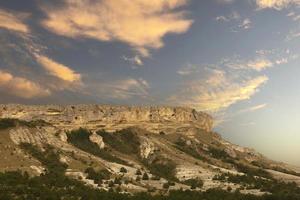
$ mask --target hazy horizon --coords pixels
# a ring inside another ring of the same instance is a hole
[[[214,117],[216,125],[214,129],[228,141],[243,146],[250,147],[272,159],[300,166],[300,78],[299,58],[300,42],[300,2],[296,0],[207,0],[203,1],[191,0],[147,1],[135,0],[129,1],[119,0],[79,1],[75,0],[51,1],[30,0],[26,1],[0,1],[0,103],[39,104],[98,104],[187,106],[210,114]]]

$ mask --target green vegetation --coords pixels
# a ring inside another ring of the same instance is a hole
[[[235,175],[228,173],[226,174],[217,175],[212,179],[214,180],[218,180],[224,182],[230,182],[238,184],[242,184],[243,188],[250,189],[258,189],[262,191],[272,193],[274,197],[277,197],[274,199],[280,199],[279,196],[283,199],[287,198],[286,196],[292,195],[291,196],[290,200],[295,199],[300,199],[300,188],[295,184],[297,183],[286,183],[273,179],[260,178],[260,177],[249,175]]]
[[[97,144],[90,141],[89,138],[89,137],[92,133],[86,129],[80,128],[80,129],[72,131],[67,133],[68,138],[68,142],[72,144],[78,148],[89,153],[104,159],[111,162],[114,162],[127,165],[127,162],[111,154],[108,149],[100,149],[98,145]]]
[[[217,159],[222,159],[222,160],[224,159],[231,158],[227,152],[224,151],[226,150],[211,147],[210,146],[209,151],[212,156],[213,157]]]
[[[121,174],[122,173],[127,173],[128,172],[126,168],[122,167],[120,169]]]
[[[110,179],[111,174],[108,170],[104,169],[103,169],[99,171],[98,172],[93,169],[95,168],[90,167],[86,169],[85,172],[85,173],[89,174],[87,176],[87,178],[95,181],[95,183],[101,184],[103,180],[107,180]]]
[[[272,167],[269,169],[273,170],[287,174],[293,175],[295,176],[299,176],[300,178],[300,173],[296,172],[295,171],[286,169],[279,166],[276,166]],[[253,164],[253,165],[258,167],[267,169],[268,167],[269,166],[258,161],[252,161],[251,164]]]
[[[13,128],[19,126],[24,126],[32,128],[39,126],[45,126],[50,125],[50,124],[42,120],[37,120],[29,121],[29,122],[17,119],[7,118],[2,118],[4,119],[0,119],[0,130],[2,129]]]
[[[35,146],[31,144],[27,143],[23,143],[19,146],[33,157],[40,161],[42,165],[46,166],[48,175],[50,173],[56,174],[59,173],[64,173],[67,168],[67,165],[63,163],[60,162],[59,153],[55,151],[53,147],[49,145],[46,146],[44,152],[42,152]]]
[[[170,191],[168,196],[157,195],[153,196],[146,193],[142,193],[133,195],[123,194],[112,192],[107,192],[91,188],[78,181],[67,178],[62,175],[60,176],[48,175],[44,175],[37,177],[30,178],[27,173],[22,173],[20,171],[10,172],[0,173],[0,199],[7,200],[13,200],[11,199],[20,200],[26,199],[35,200],[51,200],[62,199],[75,200],[79,199],[92,200],[96,199],[107,200],[300,200],[300,189],[293,184],[281,184],[271,189],[276,192],[272,195],[268,195],[258,196],[241,194],[240,192],[230,192],[218,189],[211,189],[205,192],[187,191]],[[167,189],[171,186],[167,183],[163,186]],[[115,181],[111,185],[112,187],[119,182]]]
[[[108,133],[104,131],[98,131],[97,134],[101,136],[106,144],[110,145],[109,146],[122,153],[129,154],[138,154],[139,152],[139,148],[140,144],[139,137],[129,129],[125,129],[114,133]]]
[[[188,146],[184,140],[180,139],[176,142],[175,143],[175,147],[179,150],[197,159],[204,161],[208,161],[208,159],[202,155],[201,156],[197,150],[197,148],[190,146]]]
[[[234,163],[235,166],[239,172],[242,172],[250,176],[254,176],[263,177],[265,178],[272,179],[272,176],[266,171],[260,168],[254,167],[239,163],[235,162]]]
[[[142,177],[142,180],[149,180],[149,177],[147,173],[145,172]]]
[[[165,178],[167,180],[174,181],[178,181],[178,180],[175,176],[176,164],[172,161],[165,158],[164,159],[160,159],[156,158],[152,163],[148,163],[147,161],[144,161],[144,165],[150,170],[151,174],[156,175],[156,176]]]
[[[197,178],[193,179],[189,179],[184,181],[183,183],[187,185],[191,186],[191,189],[201,188],[202,187],[204,183],[203,182],[200,178]]]

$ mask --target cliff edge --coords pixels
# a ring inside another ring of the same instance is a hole
[[[53,125],[67,130],[82,127],[93,129],[103,129],[107,131],[114,131],[133,126],[141,127],[149,131],[155,132],[157,133],[163,131],[168,133],[179,128],[189,127],[193,127],[205,130],[206,131],[211,131],[213,126],[213,120],[211,116],[205,113],[196,111],[195,109],[180,107],[170,107],[148,106],[141,107],[139,106],[122,106],[100,105],[69,105],[65,106],[59,105],[25,105],[9,104],[7,105],[0,105],[0,118],[14,118],[27,121],[38,120],[43,120],[52,124]]]

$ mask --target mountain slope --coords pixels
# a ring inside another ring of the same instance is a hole
[[[184,108],[158,107],[132,107],[96,106],[41,106],[1,105],[0,119],[0,152],[4,162],[0,164],[0,171],[13,171],[18,169],[25,171],[34,176],[46,173],[49,167],[41,155],[55,160],[57,154],[59,162],[53,162],[54,168],[68,176],[92,187],[105,190],[114,190],[132,193],[147,191],[154,193],[166,193],[168,188],[176,190],[183,189],[190,189],[203,191],[214,188],[220,188],[230,191],[237,191],[258,195],[272,193],[276,184],[283,184],[276,180],[293,181],[300,184],[300,173],[288,165],[270,160],[250,149],[237,146],[225,141],[216,133],[212,132],[212,119],[205,113],[199,113],[192,109]]]

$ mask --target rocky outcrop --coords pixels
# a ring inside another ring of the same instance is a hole
[[[155,150],[156,150],[155,146],[153,142],[144,137],[142,139],[141,137],[140,153],[141,158],[146,159],[148,159],[150,155],[154,154]]]
[[[97,144],[101,150],[102,149],[106,146],[105,145],[103,139],[101,136],[95,133],[94,133],[90,135],[89,138],[90,141]]]
[[[133,126],[137,126],[152,132],[158,133],[162,131],[168,133],[180,128],[189,127],[193,126],[207,131],[211,131],[213,124],[212,117],[207,114],[190,108],[176,107],[136,107],[120,106],[98,105],[70,105],[66,106],[52,105],[43,105],[39,106],[19,105],[10,104],[8,105],[0,105],[0,118],[15,118],[28,121],[40,119],[50,123],[57,127],[59,127],[67,130],[81,127],[85,127],[92,130],[103,129],[107,131],[115,131]]]

